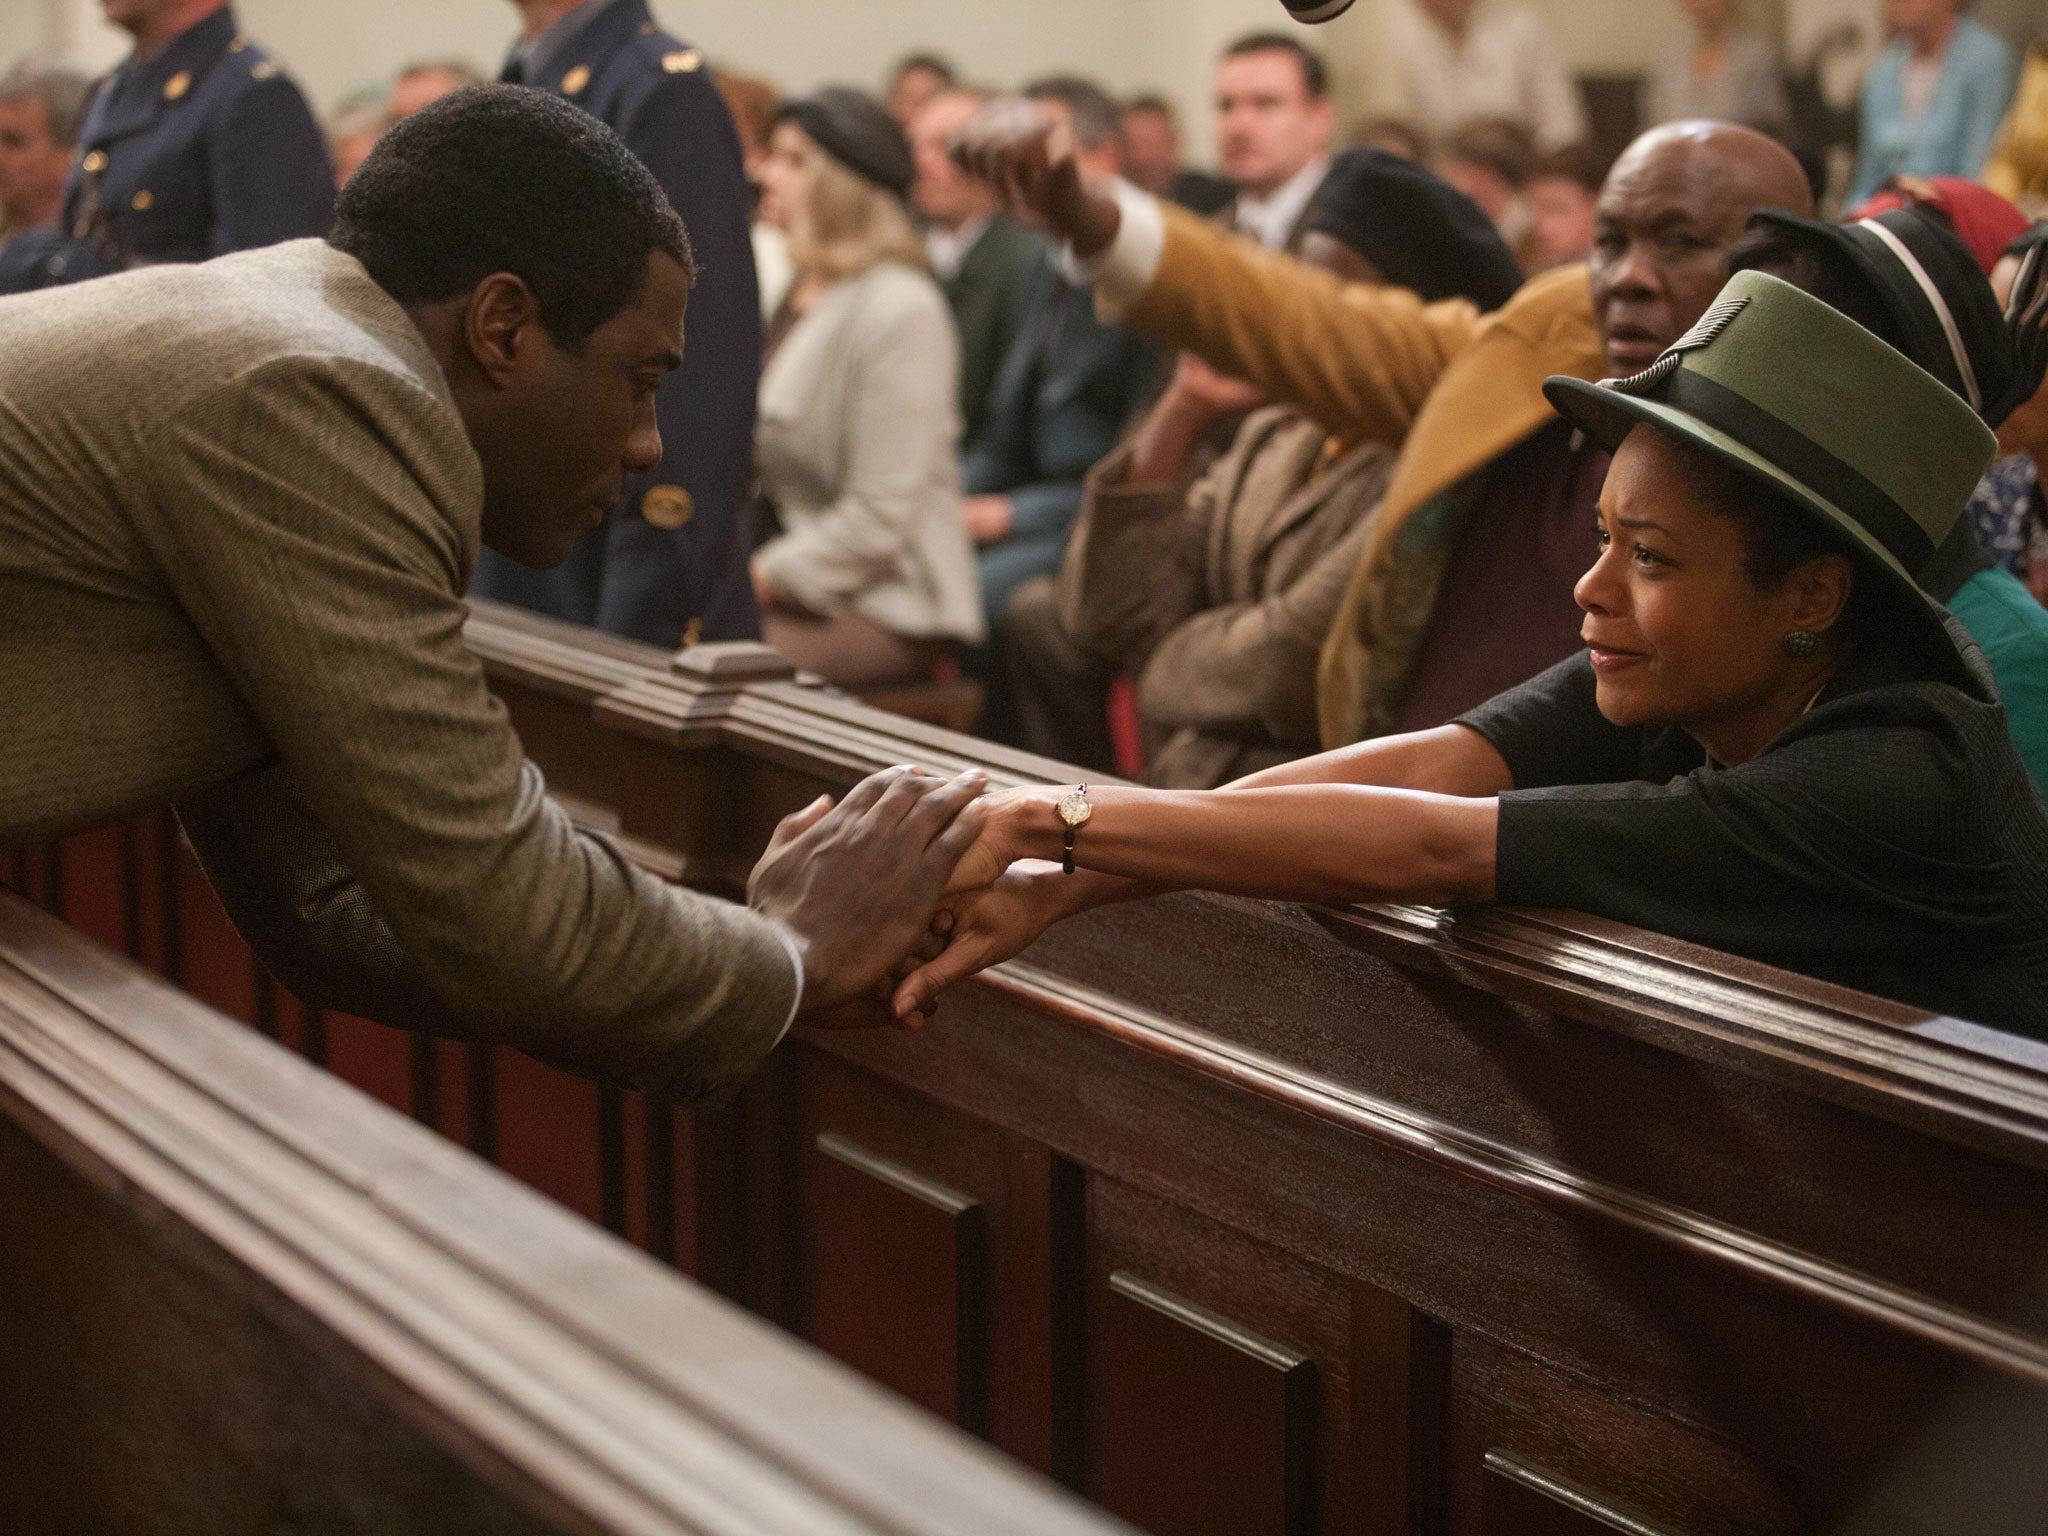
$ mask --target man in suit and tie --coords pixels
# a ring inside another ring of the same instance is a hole
[[[0,848],[170,800],[235,923],[275,974],[302,997],[398,1025],[503,1041],[612,1080],[683,1095],[712,1091],[750,1072],[798,1015],[833,1023],[882,1018],[878,1004],[848,1016],[925,928],[952,867],[977,833],[976,780],[930,781],[897,769],[786,821],[739,907],[664,885],[570,823],[524,755],[463,636],[463,593],[480,541],[535,568],[557,563],[661,455],[656,390],[679,359],[694,267],[687,235],[653,178],[609,129],[548,93],[492,86],[456,93],[395,126],[346,187],[333,235],[187,266],[166,265],[0,303],[0,788]]]
[[[1322,56],[1285,34],[1258,33],[1237,40],[1224,51],[1215,71],[1216,132],[1221,170],[1237,189],[1235,197],[1215,217],[1271,250],[1295,251],[1313,199],[1329,167],[1328,147],[1335,120]]]
[[[107,20],[131,34],[135,49],[98,89],[79,134],[79,159],[65,190],[56,231],[40,242],[35,261],[9,263],[8,292],[67,283],[147,264],[202,261],[222,254],[325,233],[333,209],[334,179],[323,136],[298,88],[263,51],[243,37],[227,0],[101,0]]]
[[[959,399],[965,452],[981,440],[990,420],[990,398],[998,370],[1024,323],[1034,279],[1049,249],[1047,241],[1000,209],[994,191],[966,173],[952,160],[947,144],[986,105],[985,95],[949,88],[922,104],[908,129],[917,174],[910,199],[926,223],[926,249],[934,275],[943,289],[961,341]]]
[[[703,270],[690,302],[690,345],[682,364],[662,385],[656,403],[666,451],[662,462],[630,477],[619,502],[559,568],[540,573],[486,551],[477,568],[474,592],[669,648],[705,641],[760,637],[759,616],[747,570],[747,514],[762,337],[750,233],[751,201],[737,131],[701,53],[661,31],[643,0],[517,0],[524,29],[501,78],[557,94],[611,126],[654,175],[688,229]]]

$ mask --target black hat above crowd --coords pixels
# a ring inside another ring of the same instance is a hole
[[[1388,282],[1411,290],[1432,301],[1463,296],[1487,312],[1502,306],[1523,281],[1518,266],[1492,221],[1473,200],[1416,163],[1377,148],[1355,148],[1335,157],[1313,203],[1306,228],[1331,235],[1372,263]]]
[[[783,102],[777,117],[795,124],[832,157],[863,178],[900,197],[907,194],[916,174],[913,155],[905,133],[884,107],[862,92],[848,87],[829,86]]]

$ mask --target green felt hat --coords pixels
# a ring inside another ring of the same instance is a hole
[[[1747,270],[1733,277],[1697,325],[1640,374],[1595,385],[1561,375],[1545,381],[1545,395],[1561,414],[1612,450],[1639,424],[1652,424],[1745,473],[1840,531],[1908,592],[1920,595],[1914,577],[1953,527],[1995,452],[1995,437],[1963,399],[1864,328],[1821,301],[1768,274]]]

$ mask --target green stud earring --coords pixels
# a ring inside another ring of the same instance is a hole
[[[1803,630],[1794,632],[1787,637],[1783,644],[1784,651],[1789,657],[1799,660],[1809,659],[1818,653],[1821,643],[1819,634]]]

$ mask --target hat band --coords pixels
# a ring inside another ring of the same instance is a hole
[[[1865,476],[1801,432],[1744,397],[1689,368],[1679,368],[1649,393],[1729,436],[1855,520],[1884,546],[1908,573],[1917,572],[1933,554],[1936,542],[1895,500]]]
[[[1942,329],[1951,357],[1963,386],[1963,392],[1973,410],[1981,412],[1984,402],[1969,355],[1952,312],[1939,287],[1903,240],[1876,218],[1860,220],[1859,227],[1867,230],[1883,243],[1916,284]]]

